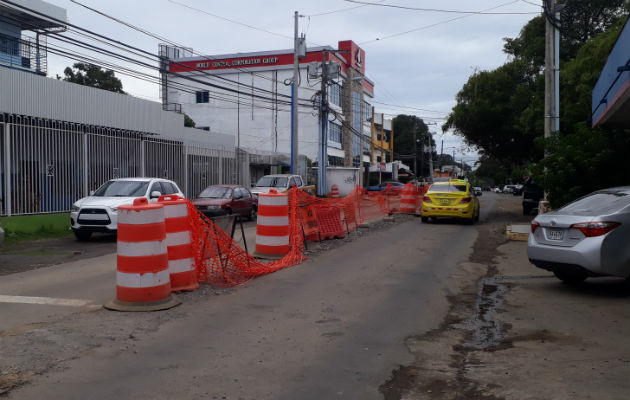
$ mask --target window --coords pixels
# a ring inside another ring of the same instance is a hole
[[[162,187],[163,191],[162,194],[168,195],[177,193],[178,191],[174,186],[174,185],[169,182],[161,182]]]
[[[342,107],[342,99],[341,88],[339,84],[335,83],[333,83],[330,87],[328,95],[329,97],[329,102],[336,105],[340,107]]]
[[[328,141],[331,142],[342,144],[342,137],[343,139],[341,125],[331,122],[329,122],[328,133]]]
[[[352,93],[352,129],[354,132],[352,140],[352,167],[360,167],[361,163],[361,156],[363,145],[360,138],[362,127],[362,117],[361,117],[363,101],[362,100],[361,93],[354,91]]]
[[[301,179],[301,177],[295,177],[295,182],[298,187],[300,187],[304,184],[303,183]]]
[[[364,101],[363,108],[363,110],[364,120],[369,121],[371,121],[372,115],[372,107],[369,103]]]
[[[150,197],[152,197],[153,199],[152,193],[155,191],[159,192],[161,196],[162,193],[163,195],[163,190],[161,185],[160,182],[156,182],[151,186],[150,193]]]
[[[209,91],[197,91],[196,94],[196,103],[208,103],[209,101]]]
[[[328,156],[328,165],[333,166],[344,166],[344,160],[342,157],[332,156]]]
[[[292,177],[289,182],[289,186],[290,188],[294,186],[295,185],[297,186],[296,182],[294,177]]]

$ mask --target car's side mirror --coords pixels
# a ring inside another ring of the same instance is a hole
[[[161,192],[157,191],[152,191],[150,195],[150,198],[159,198],[161,196]]]
[[[90,192],[89,190],[89,195],[92,196],[93,196],[95,192],[96,191],[92,190]]]

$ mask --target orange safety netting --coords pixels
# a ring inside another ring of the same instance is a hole
[[[293,188],[288,191],[289,217],[289,253],[279,260],[266,262],[256,258],[243,249],[230,237],[230,233],[225,232],[212,221],[197,211],[189,201],[189,215],[197,273],[199,281],[225,287],[239,285],[255,277],[299,264],[305,259],[304,252],[306,240],[322,240],[343,237],[358,228],[360,224],[367,223],[399,211],[401,189],[388,184],[382,192],[369,192],[357,186],[348,196],[341,198],[320,198],[309,194],[300,189]],[[420,190],[420,197],[424,191]]]

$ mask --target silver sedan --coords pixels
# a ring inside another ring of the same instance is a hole
[[[555,211],[539,215],[532,221],[528,242],[527,254],[530,262],[539,268],[551,271],[561,280],[567,283],[580,283],[590,276],[613,276],[630,278],[630,185],[596,191],[562,207]]]

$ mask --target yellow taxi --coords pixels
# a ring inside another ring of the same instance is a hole
[[[440,217],[461,219],[470,225],[479,220],[480,207],[478,198],[475,196],[470,184],[464,180],[458,179],[451,179],[444,182],[436,182],[431,185],[425,194],[422,201],[422,215],[421,219],[424,223],[428,222],[430,218],[435,218]]]

